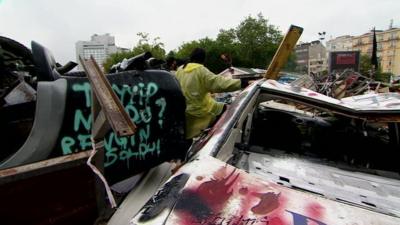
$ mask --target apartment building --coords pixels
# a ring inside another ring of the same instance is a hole
[[[76,42],[76,57],[79,64],[79,69],[83,69],[81,63],[80,65],[79,56],[81,56],[86,59],[90,58],[92,55],[101,68],[103,64],[109,55],[114,53],[123,51],[127,51],[127,49],[117,47],[115,44],[115,37],[107,33],[103,35],[93,34],[90,41],[80,41]]]
[[[307,43],[301,43],[295,47],[296,60],[297,66],[296,71],[310,73],[310,72],[317,73],[327,70],[326,49],[324,45],[318,40]]]
[[[326,42],[326,50],[327,52],[340,51],[352,51],[353,49],[353,36],[347,35],[343,35],[345,36],[340,36],[330,40]]]
[[[397,76],[400,76],[400,28],[393,28],[383,31],[376,31],[377,43],[377,54],[382,71],[383,72],[388,72],[392,73]],[[361,54],[365,54],[371,56],[372,52],[373,32],[369,32],[359,36],[353,37],[353,50],[360,50]]]

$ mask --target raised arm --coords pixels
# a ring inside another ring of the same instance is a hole
[[[239,90],[241,87],[241,83],[240,79],[234,79],[228,78],[218,75],[216,75],[210,71],[205,67],[202,68],[202,73],[203,75],[202,80],[204,83],[204,88],[205,86],[208,92],[214,93],[229,92]]]

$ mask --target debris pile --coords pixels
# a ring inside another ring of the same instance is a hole
[[[310,89],[325,95],[333,98],[340,99],[347,97],[371,93],[381,93],[394,92],[399,90],[400,85],[391,84],[375,80],[369,77],[363,75],[350,69],[347,69],[340,73],[334,73],[328,74],[324,76],[318,76],[314,74],[306,75],[302,77],[291,83],[292,86],[303,87]]]

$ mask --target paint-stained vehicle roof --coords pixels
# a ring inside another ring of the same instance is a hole
[[[400,95],[396,93],[359,96],[338,100],[327,97],[306,89],[283,85],[271,80],[262,80],[245,89],[237,98],[214,127],[192,146],[195,152],[193,158],[176,173],[147,203],[138,214],[132,216],[130,224],[255,224],[286,224],[294,225],[317,224],[399,224],[400,180],[339,169],[327,164],[321,164],[314,159],[311,161],[294,156],[287,156],[283,153],[264,153],[246,152],[236,165],[242,163],[243,167],[232,166],[232,159],[223,160],[230,139],[237,130],[238,125],[247,107],[254,107],[253,97],[261,92],[283,99],[294,99],[299,102],[330,110],[340,115],[349,116],[359,115],[371,120],[385,118],[389,121],[398,121],[400,113]],[[314,189],[301,189],[303,184],[313,178],[315,183],[309,182],[307,188],[313,185]],[[345,199],[339,199],[340,194]]]

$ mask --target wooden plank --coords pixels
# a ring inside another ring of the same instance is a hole
[[[264,77],[268,79],[272,79],[276,80],[282,67],[284,66],[287,61],[288,58],[296,44],[301,35],[303,31],[303,28],[297,26],[291,25],[288,32],[287,33],[282,41],[269,66],[265,74],[264,73]]]
[[[2,170],[0,170],[0,185],[6,183],[12,182],[19,179],[23,178],[34,177],[44,173],[55,172],[56,170],[63,169],[80,164],[84,164],[89,156],[90,152],[88,150],[83,152],[77,153],[59,157],[37,162]]]
[[[136,127],[129,117],[121,103],[116,95],[113,91],[110,84],[92,56],[90,60],[85,60],[80,57],[80,60],[92,86],[92,90],[101,106],[101,108],[105,115],[109,124],[114,131],[118,136],[129,136],[135,134]]]

